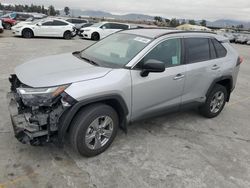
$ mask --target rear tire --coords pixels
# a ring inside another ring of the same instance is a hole
[[[99,33],[95,32],[91,35],[91,39],[95,41],[96,41],[100,40],[100,36]]]
[[[3,25],[6,30],[11,30],[12,25],[9,23],[4,23]]]
[[[115,110],[111,107],[107,105],[103,104],[96,104],[86,107],[79,111],[71,124],[70,133],[70,140],[71,144],[75,150],[82,155],[88,157],[95,156],[105,151],[111,144],[116,136],[119,122],[118,116]]]
[[[70,31],[66,31],[63,36],[64,39],[68,40],[72,39],[72,33]]]
[[[34,36],[33,31],[29,29],[24,29],[22,32],[22,37],[25,38],[33,38]]]
[[[200,113],[205,117],[209,118],[213,118],[219,115],[223,109],[225,105],[228,94],[227,89],[223,86],[218,84],[217,83],[209,94],[205,103],[205,104],[200,107]]]

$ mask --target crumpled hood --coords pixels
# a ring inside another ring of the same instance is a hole
[[[16,67],[15,72],[20,81],[25,84],[32,87],[48,87],[66,84],[70,83],[95,79],[103,77],[107,74],[113,69],[95,66],[87,62],[76,57],[70,53],[66,54],[56,55],[35,59]]]

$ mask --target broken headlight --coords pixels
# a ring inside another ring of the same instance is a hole
[[[54,100],[56,98],[70,85],[62,85],[64,86],[59,86],[47,88],[22,88],[24,87],[17,88],[17,91],[20,96],[21,97],[24,104],[28,106],[50,106]]]

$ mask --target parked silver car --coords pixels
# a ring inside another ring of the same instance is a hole
[[[212,33],[177,31],[161,29],[134,29],[120,32],[110,36],[81,51],[36,59],[19,66],[15,70],[15,74],[10,76],[11,88],[9,95],[11,100],[9,108],[16,138],[23,143],[29,143],[33,145],[39,145],[45,142],[56,141],[61,144],[65,139],[65,135],[68,134],[72,145],[81,155],[92,156],[100,154],[108,148],[114,139],[119,127],[126,131],[128,123],[154,116],[158,116],[171,111],[178,111],[187,107],[198,107],[202,115],[209,118],[215,117],[221,112],[235,86],[240,65],[242,61],[238,54],[230,45],[228,39]]]

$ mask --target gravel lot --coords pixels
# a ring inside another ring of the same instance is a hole
[[[92,41],[76,39],[67,41],[62,39],[25,39],[12,37],[10,32],[6,32],[0,36],[0,157],[0,188],[13,187],[61,187],[99,187],[134,187],[138,188],[143,187],[193,187],[243,187],[250,188],[250,99],[249,95],[250,91],[249,81],[250,77],[250,46],[234,45],[244,58],[244,62],[241,67],[237,86],[232,95],[230,103],[226,105],[225,109],[220,116],[214,119],[206,119],[202,117],[195,111],[191,111],[174,114],[130,125],[127,136],[121,130],[112,145],[105,153],[93,158],[84,158],[74,153],[69,146],[60,149],[51,144],[45,147],[34,147],[27,145],[23,145],[14,138],[8,111],[8,102],[5,96],[9,89],[8,76],[13,72],[14,67],[28,60],[43,56],[76,51],[90,45]]]

